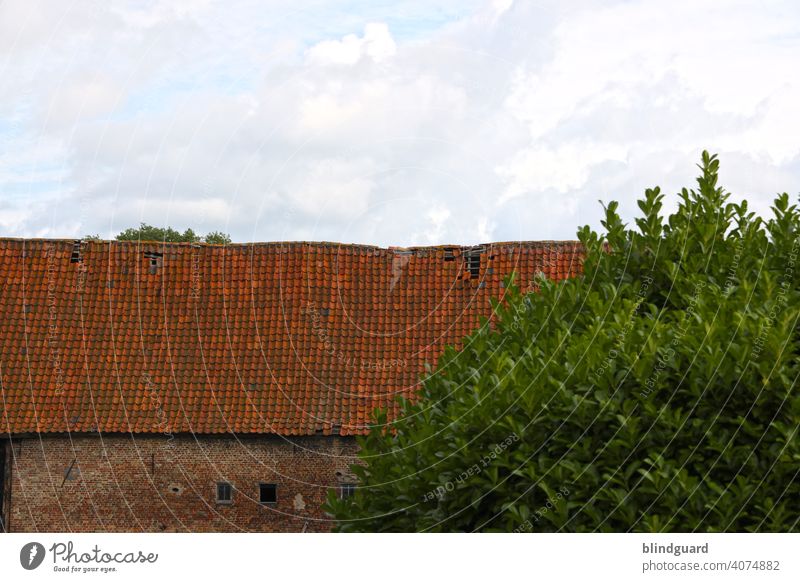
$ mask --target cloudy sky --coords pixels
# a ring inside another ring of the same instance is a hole
[[[670,195],[693,182],[702,149],[720,153],[724,186],[765,213],[776,191],[800,192],[800,6],[797,2],[605,1],[344,0],[190,1],[121,2],[0,0],[0,236],[51,237],[109,236],[138,222],[230,232],[235,240],[327,240],[385,245],[466,244],[505,240],[572,239],[579,224],[599,225],[600,200],[618,199],[627,218],[634,217],[635,200],[647,186],[659,185]]]

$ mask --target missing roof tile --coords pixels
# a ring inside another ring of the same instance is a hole
[[[444,260],[447,262],[451,262],[455,260],[455,249],[453,248],[445,248],[444,253]]]
[[[73,243],[71,256],[69,261],[72,263],[78,263],[82,262],[81,247],[81,240],[75,240]]]
[[[465,260],[466,260],[466,267],[470,274],[472,278],[476,278],[479,276],[480,268],[480,257],[476,255],[474,256],[467,256]]]
[[[478,247],[473,247],[465,251],[464,256],[465,269],[469,272],[471,278],[478,278],[480,274],[480,266],[481,264],[480,257],[486,250],[484,246],[476,246]]]

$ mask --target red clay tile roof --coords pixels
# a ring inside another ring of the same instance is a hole
[[[514,270],[522,287],[540,270],[556,281],[580,273],[582,250],[575,242],[529,242],[492,244],[470,258],[462,247],[394,249],[327,243],[236,244],[225,246],[123,242],[0,239],[0,433],[119,432],[273,433],[287,435],[364,433],[376,406],[392,409],[395,395],[413,393],[426,362],[433,363],[446,345],[455,343],[479,325],[481,316],[490,316],[489,298],[503,296],[502,278]]]

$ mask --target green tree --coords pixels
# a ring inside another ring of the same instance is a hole
[[[765,222],[749,211],[746,202],[735,205],[717,184],[719,161],[704,151],[697,191],[681,190],[678,210],[664,219],[660,189],[646,190],[634,228],[622,223],[614,201],[605,208],[604,236],[585,226],[577,233],[585,248],[584,276],[557,284],[542,279],[538,293],[522,295],[514,287],[496,308],[495,318],[465,339],[460,349],[448,348],[425,379],[417,399],[401,401],[401,415],[387,426],[385,413],[377,413],[378,426],[360,440],[360,463],[353,468],[361,482],[354,496],[340,500],[330,493],[327,509],[338,521],[339,531],[796,531],[800,517],[800,399],[796,385],[800,364],[798,263],[800,215],[785,193],[775,199],[772,218]]]
[[[194,232],[191,228],[187,228],[183,233],[170,227],[163,228],[141,223],[139,227],[135,228],[131,227],[123,231],[116,236],[116,240],[125,241],[140,241],[138,240],[169,242],[204,242],[210,244],[229,244],[232,242],[229,235],[220,231],[213,231],[208,233],[204,236]],[[91,240],[98,240],[100,236],[95,235],[85,237]]]
[[[208,233],[203,237],[205,242],[209,244],[229,244],[232,242],[229,235],[220,231],[213,231]]]

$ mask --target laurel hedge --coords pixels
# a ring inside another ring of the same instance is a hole
[[[800,398],[798,394],[800,289],[799,285],[800,215],[785,193],[775,199],[771,218],[764,221],[718,186],[719,161],[704,151],[696,190],[681,190],[676,211],[665,218],[659,187],[646,191],[635,226],[623,224],[614,201],[606,206],[602,235],[585,226],[577,233],[585,249],[584,276],[556,284],[541,278],[536,293],[523,294],[512,284],[496,306],[496,316],[464,340],[462,346],[448,348],[425,378],[417,398],[401,401],[402,415],[385,427],[386,415],[378,411],[376,426],[361,441],[360,463],[353,468],[361,483],[353,496],[341,500],[331,493],[327,507],[342,531],[664,532],[797,531],[800,518]]]

